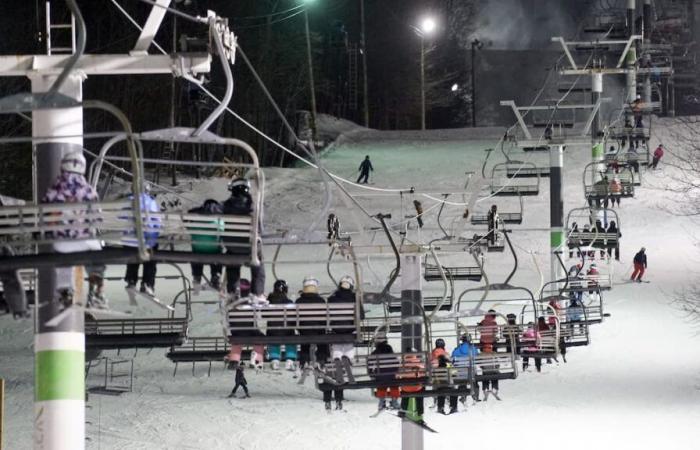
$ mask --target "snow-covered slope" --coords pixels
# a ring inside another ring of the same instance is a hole
[[[623,200],[621,209],[622,261],[614,264],[616,282],[628,277],[633,254],[644,245],[649,256],[648,284],[621,284],[605,295],[608,320],[592,328],[592,345],[570,350],[567,363],[545,365],[541,374],[526,371],[516,380],[501,383],[501,402],[491,400],[469,407],[468,412],[442,417],[428,409],[426,419],[440,434],[426,434],[426,448],[435,449],[463,447],[537,449],[551,448],[698,449],[697,425],[700,421],[700,347],[693,327],[670,303],[676,288],[698,278],[694,271],[698,255],[692,238],[698,234],[697,224],[668,214],[658,207],[669,201],[663,191],[641,187],[635,199]],[[347,392],[346,412],[325,413],[319,392],[310,383],[300,387],[289,373],[247,373],[252,399],[225,399],[233,383],[232,374],[217,364],[208,378],[205,365],[197,368],[195,378],[184,364],[175,378],[162,349],[136,356],[134,392],[118,397],[90,396],[88,419],[89,448],[116,449],[311,449],[400,449],[400,420],[386,414],[370,420],[377,404],[368,392]],[[496,142],[466,140],[456,132],[414,139],[414,135],[372,132],[370,138],[343,141],[324,157],[330,171],[352,179],[364,154],[370,154],[375,168],[371,187],[414,187],[421,192],[458,191],[464,187],[466,171],[479,171],[485,150]],[[31,449],[33,368],[30,325],[2,317],[0,321],[0,377],[7,379],[6,444],[9,449]],[[310,169],[267,170],[266,231],[307,229],[323,203],[322,184],[317,171]],[[540,197],[526,199],[524,225],[514,227],[513,237],[522,265],[513,282],[537,289],[540,281],[536,265],[548,274],[548,181],[544,179]],[[277,270],[295,292],[306,273],[324,277],[327,248],[292,247],[283,251],[281,261],[315,260],[320,263],[278,265]],[[565,209],[583,205],[580,171],[590,158],[590,149],[568,149],[565,158]],[[392,213],[395,219],[411,213],[414,196],[369,192],[357,197],[368,213]],[[213,305],[195,305],[191,335],[220,335],[219,315]],[[349,232],[372,224],[357,207],[350,207],[335,187],[331,205]],[[363,260],[366,282],[378,285],[391,268],[391,259]],[[507,255],[488,254],[487,269],[495,280],[508,273],[512,263]],[[191,195],[223,197],[226,189],[221,180],[194,183]],[[427,214],[422,237],[412,226],[408,238],[426,240],[439,235],[435,207]],[[120,281],[113,281],[108,293],[115,308],[128,309]],[[662,187],[669,178],[662,164],[662,170],[645,173],[645,185]],[[171,298],[179,291],[178,283],[159,281],[156,288],[161,299]],[[443,213],[442,225],[456,224],[464,209],[460,206],[449,206]],[[358,242],[385,242],[379,231],[354,236]],[[517,207],[514,199],[498,200],[502,211]],[[536,154],[524,157],[545,165],[548,155]],[[144,304],[137,312],[153,316],[161,313]],[[435,204],[427,197],[417,197],[427,210]],[[110,275],[122,276],[122,267],[110,268]],[[492,201],[485,200],[476,209],[484,211]],[[159,273],[172,273],[172,269],[161,265]],[[462,195],[452,195],[449,200],[462,202]],[[275,248],[266,248],[268,262]],[[326,224],[321,220],[315,229],[322,230]],[[355,187],[347,188],[355,193],[364,192]],[[327,290],[331,280],[321,280]]]

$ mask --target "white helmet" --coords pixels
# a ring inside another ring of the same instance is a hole
[[[342,289],[348,290],[352,290],[356,284],[351,276],[346,275],[341,278],[339,283],[339,287]]]
[[[312,276],[306,276],[303,281],[303,287],[302,291],[305,293],[318,293],[319,289],[319,280]]]
[[[83,175],[85,174],[86,166],[86,161],[81,151],[71,151],[63,156],[61,163],[61,170],[65,172],[75,173]]]

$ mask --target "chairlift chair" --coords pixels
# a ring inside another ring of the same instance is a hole
[[[508,166],[508,162],[495,164],[492,169],[490,191],[492,196],[534,196],[539,195],[540,183],[541,177],[535,164],[530,162],[523,163],[523,166],[529,166],[532,171],[537,172],[536,177],[537,182],[534,184],[497,184],[497,179],[496,174],[498,173]]]
[[[498,214],[500,219],[502,220],[504,224],[522,224],[524,211],[524,202],[522,196],[518,196],[519,200],[520,210],[517,212],[499,212]],[[475,214],[471,215],[471,225],[488,225],[488,213],[486,214]]]

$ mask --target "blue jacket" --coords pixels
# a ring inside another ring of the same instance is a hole
[[[147,221],[145,215],[142,215],[144,230],[144,237],[147,248],[152,248],[156,246],[159,233],[157,230],[161,227],[160,218],[156,217],[150,217]],[[140,194],[141,211],[146,211],[154,213],[160,213],[160,208],[155,199],[146,193]],[[131,246],[137,246],[136,240],[126,239],[124,241],[124,245]],[[135,231],[128,233],[128,236],[135,236]],[[133,195],[129,195],[129,200],[133,199]]]
[[[479,352],[477,348],[468,342],[464,342],[454,349],[452,353],[452,358],[456,358],[475,357]]]

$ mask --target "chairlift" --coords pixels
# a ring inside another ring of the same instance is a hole
[[[524,211],[524,202],[522,196],[518,196],[520,208],[518,212],[498,212],[499,217],[503,222],[505,224],[522,224]],[[473,214],[470,219],[472,225],[488,225],[488,213],[484,214]]]
[[[602,177],[596,181],[595,173],[604,173],[600,166],[605,164],[601,161],[593,161],[585,166],[583,173],[583,177],[584,195],[589,204],[595,204],[599,206],[604,202],[616,198],[629,198],[634,197],[634,183],[621,183],[621,187],[620,191],[612,191],[609,183],[613,180]]]
[[[619,245],[620,233],[622,228],[618,213],[613,209],[606,208],[596,209],[584,207],[571,209],[567,215],[566,224],[567,246],[572,252],[574,248],[580,252],[598,249],[610,251]],[[611,232],[606,231],[614,220],[617,226],[617,231]],[[582,224],[592,226],[588,231],[581,230]],[[600,230],[595,226],[599,221],[604,229]]]
[[[509,163],[507,162],[495,164],[492,169],[490,191],[492,196],[534,196],[539,195],[540,183],[541,177],[535,164],[530,162],[524,162],[522,166],[528,166],[530,170],[536,172],[536,176],[537,182],[534,184],[497,184],[497,179],[496,174],[506,169]]]

